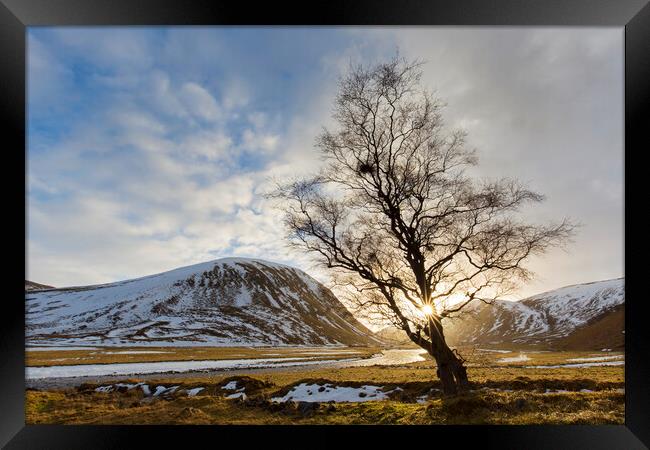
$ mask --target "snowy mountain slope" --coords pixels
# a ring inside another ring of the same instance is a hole
[[[136,279],[101,285],[26,292],[26,323],[28,343],[138,345],[376,345],[371,332],[355,319],[331,292],[305,273],[297,269],[267,261],[239,258],[225,258]]]
[[[623,343],[624,316],[621,312],[624,308],[624,278],[569,286],[536,295],[520,301],[497,301],[490,305],[479,303],[472,304],[464,315],[456,319],[447,321],[446,326],[448,340],[456,345],[463,344],[519,344],[550,345],[556,347],[562,347],[570,344],[572,348],[592,348],[607,343],[620,347]],[[597,334],[602,337],[596,342],[589,342],[590,336],[594,336],[596,324],[599,324]],[[605,318],[616,314],[617,320],[605,320]],[[576,336],[584,336],[580,340]]]
[[[25,291],[41,290],[46,289],[53,289],[53,287],[51,286],[41,284],[30,281],[29,280],[25,280]]]

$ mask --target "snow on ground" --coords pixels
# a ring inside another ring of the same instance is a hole
[[[354,361],[354,359],[343,360],[327,359],[320,359],[316,360],[299,357],[290,357],[286,358],[269,358],[226,360],[183,361],[148,362],[136,363],[94,364],[42,367],[26,367],[26,379],[34,379],[114,375],[130,375],[154,373],[179,372],[189,372],[199,370],[214,370],[294,366],[320,364],[332,362]]]
[[[152,394],[149,385],[142,382],[134,384],[118,383],[111,385],[101,386],[96,388],[95,391],[102,393],[109,393],[117,390],[117,388],[122,387],[131,390],[135,388],[140,387],[146,397],[151,397],[149,396],[157,397],[164,394],[172,394],[177,391],[180,386],[173,386],[168,388],[162,385],[156,386],[153,395]],[[202,387],[198,387],[187,390],[181,390],[178,392],[185,392],[190,397],[196,396],[200,392],[206,388]]]
[[[26,351],[45,351],[76,350],[97,350],[100,348],[94,347],[75,347],[71,346],[67,347],[63,346],[41,346],[37,347],[26,347]]]
[[[123,387],[129,390],[133,389],[137,387],[142,386],[145,384],[141,382],[141,383],[132,384],[124,383],[117,383],[113,385],[102,386],[95,389],[96,392],[105,392],[103,393],[112,392],[117,387]]]
[[[195,388],[187,390],[187,395],[190,397],[196,396],[198,393],[205,389],[204,387],[197,387],[199,388]]]
[[[525,366],[521,367],[528,368],[539,368],[543,369],[566,368],[581,368],[603,366],[615,366],[624,365],[626,361],[602,361],[604,362],[581,363],[571,364],[549,365]]]
[[[611,356],[594,357],[578,358],[574,358],[568,359],[565,361],[576,362],[582,362],[599,361],[603,361],[620,359],[624,359],[624,355],[613,355]]]
[[[357,360],[349,363],[345,363],[345,367],[353,367],[379,365],[401,365],[413,362],[425,361],[426,352],[421,349],[393,349],[389,350],[383,350],[381,354],[377,354],[370,358]]]
[[[162,354],[169,353],[171,352],[163,351],[139,351],[136,350],[132,351],[106,351],[100,352],[98,353],[107,354]]]
[[[514,357],[508,357],[499,359],[498,362],[508,363],[511,362],[521,362],[530,360],[530,359],[526,354],[522,353],[519,354],[521,355]]]
[[[257,346],[290,345],[301,342],[315,344],[320,341],[334,344],[375,342],[360,330],[360,324],[349,315],[341,316],[332,311],[333,317],[321,317],[324,323],[336,328],[352,331],[346,335],[341,335],[342,342],[331,336],[329,330],[320,328],[316,329],[300,318],[302,314],[313,315],[319,304],[328,308],[340,305],[332,295],[324,295],[320,284],[296,268],[260,260],[241,258],[225,258],[135,279],[93,286],[81,286],[26,293],[26,315],[29,345],[37,346],[43,343],[54,345],[130,346],[159,345],[193,347],[198,345],[213,346],[232,346],[252,344]],[[216,298],[205,303],[202,283],[208,272],[223,278],[224,288]],[[256,294],[265,294],[276,308],[269,308],[268,304],[256,300]],[[156,337],[174,338],[174,342],[161,343]],[[205,330],[220,328],[220,336],[215,336]],[[222,310],[221,306],[235,307],[237,312]],[[51,338],[55,333],[67,337]]]
[[[223,386],[222,387],[221,389],[226,390],[236,390],[237,388],[237,381],[230,381],[230,382]]]
[[[110,386],[102,386],[95,389],[96,392],[105,393],[112,392],[114,388],[112,385]]]
[[[244,400],[246,400],[247,397],[245,393],[243,392],[239,392],[231,394],[225,397],[228,399],[233,399],[240,398],[240,397]]]
[[[358,355],[363,354],[363,352],[352,350],[345,351],[341,350],[342,351],[299,351],[295,354],[303,355],[307,355],[311,356],[313,355],[317,356],[326,355]],[[265,353],[265,356],[276,355],[281,355],[279,354]]]
[[[292,388],[284,397],[275,397],[270,400],[274,402],[302,401],[309,402],[360,402],[384,400],[388,398],[388,394],[397,390],[401,390],[401,388],[396,388],[392,391],[384,392],[383,387],[368,385],[357,387],[336,386],[329,383],[322,385],[316,383],[312,384],[302,383]]]
[[[512,351],[508,350],[487,349],[480,349],[479,347],[478,351],[486,352],[503,353],[512,353]]]
[[[298,356],[279,358],[237,359],[221,360],[183,361],[169,361],[130,363],[92,364],[40,367],[26,367],[26,379],[37,379],[112,375],[130,375],[172,372],[187,372],[203,370],[219,370],[312,365],[323,365],[329,367],[350,367],[380,365],[401,365],[424,360],[424,350],[400,349],[385,350],[381,353],[365,359],[350,353],[348,358],[340,359]]]
[[[164,386],[157,386],[155,391],[153,395],[154,397],[159,396],[163,394],[172,394],[181,386],[173,386],[169,388],[167,388]]]

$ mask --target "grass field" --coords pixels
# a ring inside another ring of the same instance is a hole
[[[109,424],[436,424],[619,424],[624,423],[624,366],[604,366],[573,368],[525,368],[524,365],[558,365],[574,359],[582,360],[617,355],[594,352],[557,352],[525,353],[526,360],[516,351],[508,354],[485,352],[465,349],[472,389],[465,394],[451,398],[442,397],[436,390],[440,387],[435,377],[435,365],[430,360],[397,366],[372,366],[368,367],[280,369],[247,375],[223,373],[211,374],[198,373],[193,376],[162,375],[145,380],[152,390],[157,386],[179,386],[176,392],[156,397],[145,396],[141,389],[120,390],[107,393],[95,392],[98,386],[115,383],[86,384],[70,389],[51,391],[27,390],[26,395],[26,423]],[[301,383],[316,383],[352,387],[374,385],[389,393],[387,400],[353,403],[324,403],[307,405],[292,402],[276,403],[269,400],[285,394]],[[242,353],[243,349],[183,349],[180,354],[186,356],[202,350],[207,351],[210,357],[245,354],[249,357],[260,357],[261,352],[270,352],[286,356],[288,352],[306,352],[306,349],[247,349],[251,353]],[[226,398],[232,391],[221,389],[233,380],[245,392],[246,398]],[[189,397],[183,390],[203,388],[196,396]],[[126,378],[120,381],[137,383],[143,380],[136,377]],[[120,356],[156,356],[151,354],[129,354]],[[513,362],[502,362],[503,358],[514,358]],[[377,349],[364,349],[369,355]]]
[[[145,362],[236,359],[302,357],[306,359],[316,356],[325,356],[329,359],[341,359],[353,357],[367,357],[378,352],[380,348],[356,347],[345,348],[335,347],[330,348],[290,347],[258,348],[244,347],[101,347],[95,347],[90,349],[78,350],[43,350],[26,352],[26,366],[48,366]]]

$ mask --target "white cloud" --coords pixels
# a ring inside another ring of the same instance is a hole
[[[198,131],[187,136],[183,140],[179,145],[179,149],[197,157],[204,157],[211,161],[221,160],[222,161],[232,161],[232,157],[235,156],[236,149],[234,148],[232,138],[223,131],[219,130],[210,130],[208,131]]]
[[[324,49],[315,75],[291,83],[291,113],[272,102],[269,93],[254,91],[253,77],[221,63],[225,48],[212,30],[173,29],[167,32],[159,50],[138,33],[106,32],[86,34],[81,31],[54,33],[53,43],[61,43],[66,52],[54,53],[50,44],[30,36],[30,101],[58,106],[74,88],[72,73],[62,57],[84,57],[98,70],[93,79],[113,94],[53,143],[39,143],[38,149],[30,147],[29,169],[28,276],[38,282],[62,285],[104,282],[144,275],[233,254],[293,263],[304,268],[310,267],[307,256],[287,250],[278,214],[260,194],[268,189],[270,177],[282,178],[314,172],[321,163],[313,141],[323,126],[331,125],[330,112],[338,74],[346,70],[351,59],[373,60],[392,55],[398,44],[403,55],[426,59],[423,82],[450,104],[444,113],[448,125],[468,128],[470,143],[481,152],[481,175],[519,177],[549,196],[546,204],[530,216],[543,221],[568,215],[585,224],[568,255],[560,250],[532,263],[540,278],[522,294],[573,283],[622,275],[622,35],[620,31],[577,29],[526,29],[375,28],[340,31],[350,37],[348,45]],[[269,77],[272,72],[266,65],[255,77]]]
[[[180,92],[180,98],[185,107],[190,113],[199,118],[209,121],[215,121],[221,117],[220,109],[214,97],[203,87],[196,83],[190,82],[183,85]]]

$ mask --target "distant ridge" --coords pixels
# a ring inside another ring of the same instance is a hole
[[[42,284],[37,283],[27,280],[25,280],[25,291],[30,291],[48,289],[54,289],[54,287]]]
[[[479,302],[468,305],[462,315],[457,318],[444,320],[446,338],[451,345],[458,346],[475,345],[505,347],[532,347],[562,350],[590,350],[615,349],[620,350],[624,348],[624,325],[625,303],[624,278],[571,285],[532,296],[520,301],[496,301],[489,305]],[[409,345],[408,337],[400,329],[386,328],[377,332],[376,336],[390,345],[398,346]]]
[[[624,308],[625,294],[623,278],[573,285],[535,295],[520,301],[497,301],[490,305],[479,303],[473,304],[471,314],[448,323],[448,339],[456,344],[506,344],[540,346],[556,349],[586,349],[599,350],[603,348],[622,348],[624,344]]]

